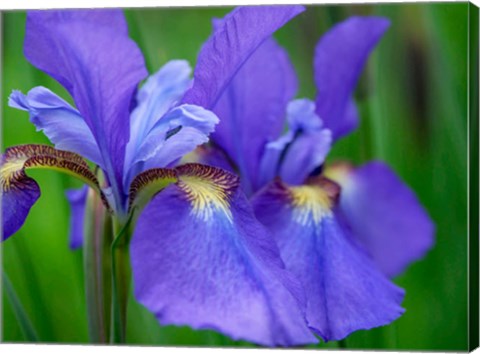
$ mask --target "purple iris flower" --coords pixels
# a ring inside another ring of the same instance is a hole
[[[198,164],[175,165],[182,156],[207,140],[219,118],[207,108],[220,98],[234,75],[258,47],[277,29],[304,10],[302,6],[258,6],[237,8],[228,15],[203,47],[192,84],[189,65],[183,61],[170,61],[138,87],[147,74],[140,49],[128,36],[126,21],[121,11],[34,11],[28,13],[24,52],[30,62],[60,82],[72,96],[75,108],[45,87],[35,87],[25,95],[15,90],[9,100],[10,106],[30,112],[30,121],[56,146],[28,145],[9,147],[2,156],[0,171],[2,192],[3,240],[7,239],[21,227],[29,211],[40,195],[39,185],[24,172],[31,168],[52,168],[77,176],[90,186],[66,194],[72,206],[71,246],[81,246],[83,220],[89,193],[98,192],[115,223],[126,225],[132,218],[135,222],[130,248],[136,299],[154,313],[162,324],[188,325],[197,329],[214,329],[237,339],[242,339],[265,345],[299,345],[318,342],[305,322],[305,298],[302,286],[285,268],[276,244],[268,230],[257,221],[236,176],[223,170]],[[96,164],[102,173],[94,173],[84,159]],[[208,93],[208,102],[200,98]]]
[[[266,40],[238,72],[218,101],[208,99],[208,90],[189,96],[184,102],[201,105],[216,112],[221,121],[212,135],[212,144],[197,149],[190,159],[236,171],[240,174],[242,187],[251,198],[257,218],[273,233],[286,266],[303,284],[307,297],[307,320],[311,329],[325,340],[341,340],[353,331],[385,325],[398,318],[405,311],[400,307],[405,292],[387,278],[403,271],[409,263],[422,257],[433,244],[433,224],[411,190],[383,162],[371,162],[358,168],[345,164],[323,164],[332,144],[358,126],[358,115],[353,99],[353,91],[369,55],[388,27],[390,21],[377,17],[352,17],[334,27],[321,38],[316,47],[314,60],[315,80],[318,92],[315,102],[308,99],[294,99],[297,86],[296,76],[286,53],[272,38]],[[197,65],[199,75],[203,67]]]

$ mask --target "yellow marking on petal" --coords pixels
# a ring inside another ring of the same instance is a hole
[[[321,187],[309,185],[302,185],[304,186],[290,187],[290,190],[294,212],[293,216],[295,221],[303,225],[307,225],[312,222],[315,225],[319,224],[324,217],[332,214],[331,209],[333,205],[332,201],[328,194]]]
[[[217,168],[198,164],[186,164],[176,168],[179,174],[179,179],[178,186],[185,192],[187,200],[191,203],[192,209],[192,213],[206,221],[210,220],[215,217],[214,214],[219,212],[224,214],[231,223],[233,218],[230,208],[230,201],[239,184],[239,180],[237,176]]]
[[[12,161],[8,161],[0,166],[0,185],[2,186],[2,190],[5,191],[11,188],[12,183],[18,178],[18,174],[23,168],[24,164],[28,158],[25,158]]]
[[[224,213],[231,222],[232,220],[232,215],[230,209],[229,197],[225,189],[222,185],[222,181],[217,180],[213,181],[194,176],[180,176],[179,187],[184,190],[192,206],[192,210],[195,215],[207,221],[213,218],[215,213],[220,212]]]

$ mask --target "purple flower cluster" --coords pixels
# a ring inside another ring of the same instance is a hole
[[[214,30],[201,49],[193,75],[187,61],[170,61],[138,87],[147,74],[140,50],[128,36],[127,25],[121,11],[37,11],[28,13],[24,50],[28,61],[60,82],[74,98],[75,108],[46,88],[37,86],[25,95],[15,90],[10,97],[9,105],[29,112],[31,122],[48,137],[56,149],[32,145],[9,148],[3,156],[0,169],[4,241],[20,228],[40,194],[38,185],[24,173],[27,168],[50,167],[73,173],[90,186],[66,194],[72,206],[71,246],[81,247],[88,189],[97,190],[111,216],[122,224],[135,220],[130,250],[136,298],[164,324],[187,325],[197,329],[213,329],[231,337],[269,346],[292,346],[318,342],[316,334],[326,341],[343,339],[354,331],[388,324],[401,316],[404,291],[388,280],[423,255],[433,244],[433,225],[413,193],[383,162],[373,162],[357,167],[345,162],[324,163],[332,144],[358,126],[358,115],[352,94],[369,55],[390,24],[387,19],[375,17],[353,17],[333,27],[316,45],[314,63],[315,81],[318,92],[315,100],[296,99],[297,79],[286,52],[271,35],[305,9],[301,6],[259,6],[236,8],[223,19],[214,21]],[[83,160],[82,156],[100,167],[107,181],[103,184]]]

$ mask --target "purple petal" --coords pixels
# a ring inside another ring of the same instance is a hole
[[[313,102],[307,99],[297,99],[288,103],[287,112],[287,117],[289,131],[276,140],[266,144],[261,161],[260,166],[259,179],[255,189],[257,190],[269,183],[278,175],[286,182],[293,185],[303,183],[312,171],[323,163],[330,149],[332,139],[330,130],[322,128],[322,122],[315,112],[315,106]]]
[[[66,196],[70,204],[71,215],[70,216],[70,233],[69,231],[70,248],[73,250],[80,248],[83,244],[84,227],[84,223],[87,199],[89,188],[86,184],[85,186],[79,189],[70,189],[66,191]]]
[[[223,24],[217,28],[203,46],[199,55],[195,69],[193,86],[185,95],[183,102],[202,106],[208,109],[213,108],[227,86],[244,63],[265,40],[286,23],[304,10],[304,6],[246,6],[236,8],[223,19]]]
[[[348,224],[352,229],[352,233],[369,252],[380,269],[389,276],[399,275],[412,262],[422,258],[425,254],[434,244],[434,225],[426,212],[410,188],[401,181],[389,167],[380,162],[371,162],[356,169],[344,169],[335,175],[335,170],[333,176],[342,186],[341,202],[340,206]]]
[[[148,78],[144,85],[138,91],[136,97],[137,105],[131,114],[130,121],[130,140],[127,146],[127,160],[129,155],[133,156],[136,150],[155,125],[182,97],[186,90],[191,84],[190,73],[191,75],[191,69],[187,61],[180,60],[172,60],[164,65],[158,72]],[[126,163],[125,169],[129,168],[127,161]]]
[[[404,311],[400,306],[403,296],[403,291],[388,280],[374,265],[364,252],[350,242],[350,238],[337,222],[326,190],[314,185],[305,185],[298,187],[288,187],[277,180],[254,198],[253,205],[257,217],[274,235],[287,268],[301,281],[305,288],[307,299],[307,320],[310,327],[326,341],[343,339],[356,330],[367,329],[388,324],[400,316]]]
[[[356,109],[352,98],[353,92],[370,53],[374,48],[390,24],[388,19],[377,17],[351,17],[335,26],[322,37],[316,47],[314,60],[315,80],[318,91],[316,99],[317,112],[323,121],[326,127],[332,131],[335,140],[355,129],[358,124]]]
[[[285,124],[285,111],[288,103],[294,96],[297,89],[297,82],[294,70],[286,52],[272,38],[268,38],[245,63],[228,86],[213,110],[221,120],[212,138],[231,158],[237,165],[244,180],[249,183],[246,189],[248,194],[258,182],[258,178],[260,159],[266,143],[277,138],[281,133]]]
[[[263,345],[274,346],[300,345],[317,341],[308,329],[303,316],[302,305],[303,295],[301,287],[285,270],[271,235],[256,220],[246,198],[238,187],[238,178],[224,171],[200,165],[188,165],[178,168],[180,181],[159,193],[140,215],[131,244],[131,255],[136,299],[157,316],[161,324],[187,325],[197,329],[212,329],[223,333],[235,339],[242,339]]]
[[[19,188],[5,188],[2,182],[1,204],[2,212],[2,240],[6,240],[12,235],[19,230],[24,223],[31,208],[40,196],[40,189],[37,183],[32,179],[25,175],[18,183]]]
[[[98,165],[104,167],[98,146],[90,129],[78,111],[72,107],[64,100],[49,90],[43,87],[36,87],[29,91],[26,96],[19,91],[13,91],[9,98],[9,106],[30,112],[30,121],[36,126],[37,130],[42,130],[57,149],[74,152],[83,156]]]
[[[129,117],[132,98],[138,84],[147,74],[141,52],[135,43],[128,37],[126,20],[120,10],[66,10],[64,11],[32,11],[28,13],[24,51],[27,58],[32,64],[57,79],[71,94],[80,113],[90,128],[98,144],[110,182],[114,188],[121,190],[121,183],[125,146],[129,138]]]
[[[279,175],[287,184],[296,185],[303,183],[310,173],[318,167],[322,165],[330,149],[332,140],[331,131],[328,129],[322,129],[322,123],[319,117],[315,113],[315,106],[313,102],[307,99],[299,99],[289,103],[287,114],[290,130],[295,131],[297,136],[287,149],[279,170]]]
[[[133,156],[127,156],[126,160],[130,168],[128,174],[125,175],[125,188],[126,190],[134,177],[143,171],[153,168],[159,168],[168,166],[176,161],[184,155],[192,151],[198,146],[204,143],[208,142],[208,137],[218,123],[218,119],[214,113],[198,106],[190,105],[182,105],[174,108],[157,121],[140,143]]]

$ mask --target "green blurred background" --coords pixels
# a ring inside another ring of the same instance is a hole
[[[329,6],[309,6],[306,11],[277,32],[276,38],[288,50],[300,80],[299,97],[315,97],[312,75],[313,48],[320,36],[333,24],[354,14],[365,15],[373,14],[388,17],[393,23],[370,60],[356,93],[361,115],[361,128],[335,146],[331,158],[346,158],[359,163],[374,158],[386,160],[414,190],[436,224],[436,245],[425,259],[414,264],[395,281],[406,290],[405,315],[389,326],[353,334],[343,344],[350,348],[377,348],[431,350],[466,350],[468,337],[467,268],[467,99],[469,3],[407,4]],[[31,212],[23,228],[3,245],[3,265],[42,342],[84,343],[88,341],[81,251],[69,251],[67,238],[69,210],[64,194],[64,189],[80,185],[71,178],[54,172],[35,171],[30,174],[36,178],[42,189],[42,196]],[[231,8],[165,8],[126,10],[130,32],[143,51],[149,71],[153,72],[170,59],[188,59],[193,66],[199,49],[211,31],[211,17],[223,17]],[[52,79],[29,64],[22,54],[25,19],[25,12],[3,12],[2,134],[4,147],[27,143],[49,143],[28,120],[28,113],[8,108],[7,99],[12,89],[27,90],[42,84],[67,99],[66,91]],[[210,331],[193,331],[188,328],[160,327],[152,315],[132,300],[129,307],[128,342],[142,344],[208,346],[247,346]],[[22,343],[25,339],[12,311],[11,304],[3,294],[3,341]],[[318,344],[318,348],[337,348],[339,343]]]

